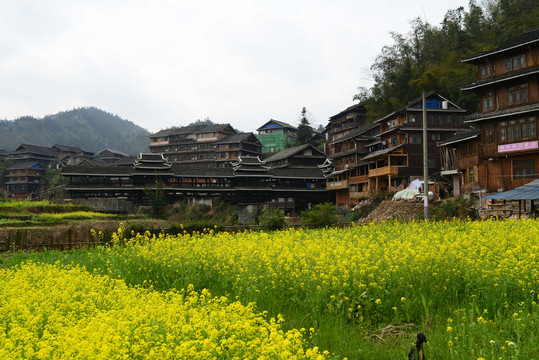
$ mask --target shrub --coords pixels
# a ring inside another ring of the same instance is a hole
[[[313,207],[312,210],[303,211],[302,213],[303,223],[308,224],[312,224],[319,227],[333,226],[337,224],[337,213],[336,209],[334,205],[330,203],[325,203],[321,204],[318,204]]]
[[[260,219],[260,223],[265,229],[270,230],[278,230],[286,228],[287,224],[283,212],[279,209],[266,208],[262,214]]]
[[[440,206],[433,211],[433,217],[440,220],[452,218],[467,219],[465,218],[476,219],[477,215],[473,199],[461,196],[457,198],[456,197],[455,201],[449,200],[444,201]]]

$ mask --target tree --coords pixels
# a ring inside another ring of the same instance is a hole
[[[313,130],[308,120],[306,115],[307,111],[305,107],[304,106],[301,112],[301,117],[300,124],[298,127],[296,142],[299,145],[310,143],[312,142],[313,138]]]
[[[153,217],[164,219],[167,215],[167,203],[163,187],[163,183],[156,177],[155,185],[155,189],[148,188],[144,188],[144,193],[147,198],[150,205],[150,213]]]

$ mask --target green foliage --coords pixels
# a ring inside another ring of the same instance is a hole
[[[265,229],[273,231],[274,230],[278,230],[286,228],[287,224],[282,210],[270,208],[266,208],[263,212],[260,218],[260,223]]]
[[[67,183],[67,179],[63,178],[61,174],[61,169],[51,168],[47,170],[46,170],[41,179],[41,185],[42,191],[49,190],[54,188],[57,186]]]
[[[154,217],[162,219],[166,218],[167,214],[167,202],[163,188],[163,184],[160,180],[156,180],[154,189],[146,188],[144,189],[144,193],[147,198],[150,205],[150,214]]]
[[[168,220],[169,222],[183,224],[184,228],[188,223],[203,222],[202,228],[206,227],[221,226],[229,226],[237,224],[238,220],[238,211],[236,207],[217,198],[213,200],[213,211],[210,206],[205,204],[200,204],[188,205],[185,201],[177,203],[172,206],[170,206]],[[195,230],[202,226],[194,226]]]
[[[411,30],[406,34],[392,33],[393,44],[384,46],[371,68],[375,84],[370,90],[360,86],[353,99],[361,101],[368,110],[368,117],[372,120],[377,119],[403,106],[420,95],[422,90],[428,91],[435,90],[469,111],[476,111],[478,103],[475,95],[469,92],[463,92],[459,89],[465,84],[476,80],[476,74],[473,66],[462,63],[460,59],[475,53],[489,50],[501,45],[510,38],[518,36],[524,31],[535,27],[539,22],[539,6],[535,0],[493,0],[485,2],[483,7],[479,6],[472,0],[467,11],[462,7],[456,9],[448,10],[440,27],[434,26],[418,18],[411,21]]]
[[[312,224],[318,227],[327,227],[333,226],[337,224],[337,211],[334,205],[330,203],[316,204],[311,210],[306,210],[301,213],[303,222],[305,224]]]
[[[448,200],[444,201],[441,205],[434,209],[432,215],[434,219],[441,220],[457,218],[463,220],[468,218],[473,219],[477,219],[477,212],[475,208],[474,200],[471,198],[466,198],[461,196],[453,200]]]
[[[137,154],[141,152],[147,152],[148,138],[149,132],[127,120],[123,120],[118,116],[93,107],[75,109],[46,116],[42,119],[37,119],[29,116],[10,121],[0,121],[0,144],[7,149],[14,149],[22,143],[27,143],[45,146],[50,146],[57,144],[79,147],[96,153],[106,148],[111,148],[129,154]]]
[[[301,112],[301,117],[300,124],[297,129],[297,133],[296,140],[297,145],[301,145],[309,143],[312,141],[312,132],[313,130],[308,120],[306,115],[307,111],[305,107],[304,106]]]

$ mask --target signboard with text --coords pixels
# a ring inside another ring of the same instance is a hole
[[[529,141],[527,142],[523,142],[510,144],[498,145],[498,153],[500,153],[518,151],[537,149],[539,148],[539,142],[537,141]]]

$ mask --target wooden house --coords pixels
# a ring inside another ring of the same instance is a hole
[[[247,156],[256,157],[262,153],[262,144],[252,132],[250,133],[241,133],[231,134],[216,142],[215,147],[217,167],[230,167],[234,161],[239,159],[240,156],[247,157]]]
[[[456,147],[457,154],[462,151],[467,152],[471,149],[477,152],[475,160],[467,163],[465,167],[460,167],[456,170],[461,171],[464,184],[475,184],[478,191],[493,192],[511,190],[538,178],[539,158],[539,149],[537,132],[539,113],[539,28],[535,28],[493,50],[480,53],[465,58],[461,61],[477,67],[477,81],[463,86],[462,90],[474,92],[480,98],[480,111],[469,116],[465,120],[468,124],[473,124],[480,132],[479,136],[468,141],[460,141]],[[468,192],[472,190],[469,186],[465,186],[463,191]]]
[[[458,133],[449,139],[439,144],[441,167],[441,175],[447,178],[451,179],[453,191],[450,195],[458,195],[471,192],[479,184],[478,171],[479,152],[481,147],[480,138],[481,132],[474,129],[472,130]]]
[[[266,166],[273,168],[316,168],[324,163],[327,157],[324,153],[309,144],[305,144],[303,145],[297,146],[285,149],[265,159]]]
[[[8,195],[12,198],[24,200],[25,199],[32,199],[36,198],[39,190],[41,178],[46,171],[46,167],[40,163],[35,161],[20,161],[7,168],[6,184]]]
[[[99,160],[110,163],[113,163],[129,157],[129,155],[117,150],[107,148],[99,152],[98,157]]]
[[[173,164],[185,166],[210,167],[228,167],[240,154],[246,154],[259,155],[261,146],[251,133],[242,134],[235,131],[230,124],[217,124],[213,125],[192,125],[174,129],[161,130],[157,133],[150,135],[150,153],[162,153],[167,160]]]
[[[49,148],[47,147],[28,144],[21,144],[16,150],[10,153],[9,156],[11,158],[16,162],[39,162],[41,165],[46,166],[53,161],[57,159],[57,154]]]
[[[405,106],[375,121],[379,126],[379,133],[373,142],[366,145],[370,152],[360,160],[368,163],[369,190],[378,192],[382,190],[397,191],[406,187],[415,178],[423,176],[423,105],[421,97],[411,101]],[[435,92],[428,92],[426,96],[428,168],[429,174],[440,172],[441,169],[437,144],[451,138],[455,133],[469,130],[470,126],[462,122],[467,111]]]

